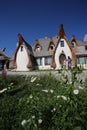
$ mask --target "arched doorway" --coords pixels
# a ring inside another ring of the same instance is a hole
[[[66,58],[65,54],[62,53],[59,57],[59,61],[62,66],[64,62],[64,61]]]

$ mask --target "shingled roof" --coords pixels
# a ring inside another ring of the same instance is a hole
[[[50,52],[48,49],[50,42],[50,38],[46,38],[42,39],[39,39],[38,41],[42,48],[42,50],[37,52],[38,51],[34,51],[35,47],[35,43],[32,47],[33,51],[35,57],[48,56],[49,56],[53,55],[53,51],[51,50]],[[57,42],[57,36],[53,37],[52,38],[53,42],[56,46]]]
[[[77,41],[78,47],[76,54],[77,55],[87,55],[87,47],[86,49],[87,45],[87,42],[81,41]]]
[[[54,51],[55,50],[51,51],[53,50],[49,51],[48,48],[48,47],[50,43],[50,38],[46,37],[48,38],[40,39],[38,39],[39,44],[41,45],[42,49],[41,51],[34,51],[35,47],[35,42],[34,45],[32,47],[33,52],[35,57],[49,56],[52,56]],[[82,40],[76,40],[76,43],[78,47],[76,54],[77,55],[87,55],[87,49],[86,51],[85,46],[87,46],[87,42],[85,38],[85,41],[84,39]],[[55,45],[56,47],[56,45],[58,41],[58,40],[57,36],[53,36],[55,37],[52,37],[53,42]],[[71,42],[72,41],[68,40],[69,44],[71,44]]]
[[[11,58],[5,53],[4,49],[1,49],[0,52],[0,60],[9,60]]]

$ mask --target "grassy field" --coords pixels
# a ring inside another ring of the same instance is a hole
[[[72,81],[68,81],[67,76],[63,74],[66,72],[62,71],[60,72],[61,74],[61,79],[57,79],[52,76],[52,75],[36,76],[15,76],[17,75],[11,76],[0,76],[0,130],[87,130],[87,79],[85,82],[79,81],[77,80],[75,76],[78,73],[75,70],[71,72],[72,77]]]

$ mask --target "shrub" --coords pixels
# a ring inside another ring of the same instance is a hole
[[[87,128],[87,87],[86,89],[87,82],[84,83],[77,81],[77,79],[69,81],[66,75],[64,75],[65,71],[61,71],[62,77],[61,75],[61,80],[58,80],[51,75],[38,77],[34,76],[33,77],[23,76],[16,76],[0,77],[0,88],[0,130],[86,130]],[[86,84],[85,86],[83,85]]]

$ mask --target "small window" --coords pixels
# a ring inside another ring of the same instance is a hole
[[[53,42],[50,42],[50,44],[48,48],[48,50],[52,51],[52,49],[53,51],[55,46]]]
[[[37,58],[36,60],[38,65],[40,65],[38,66],[42,65],[42,58]]]
[[[85,50],[87,51],[87,46],[85,46]]]
[[[79,57],[79,64],[85,64],[85,58],[83,57]]]
[[[40,45],[36,45],[35,49],[36,51],[40,51],[41,50],[41,46]]]
[[[40,50],[40,46],[36,46],[36,51],[39,51]]]
[[[52,61],[52,57],[50,55],[49,57],[45,57],[45,65],[50,65]]]
[[[54,49],[54,45],[55,44],[51,43],[50,48],[50,50],[53,50]]]
[[[53,50],[54,48],[54,43],[52,41],[50,44],[50,50]]]
[[[21,46],[21,53],[23,50],[23,46]]]
[[[51,44],[50,49],[53,50],[53,45],[52,46]]]
[[[74,42],[71,43],[73,48],[74,48]]]
[[[60,41],[60,46],[63,47],[64,47],[64,41]]]

